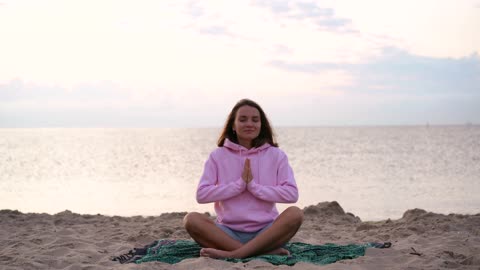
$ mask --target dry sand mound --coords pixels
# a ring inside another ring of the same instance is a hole
[[[237,264],[206,258],[189,259],[173,266],[158,262],[139,264],[122,265],[108,260],[110,256],[126,252],[132,248],[144,245],[161,238],[190,239],[182,225],[182,218],[187,213],[170,213],[157,216],[143,217],[139,216],[129,217],[94,215],[81,215],[66,211],[54,215],[42,214],[24,214],[18,211],[0,210],[0,269],[173,269],[274,269],[275,267],[265,262],[255,261],[244,264]],[[391,249],[368,249],[366,256],[325,266],[320,266],[304,263],[297,264],[292,268],[299,269],[475,269],[480,269],[480,215],[438,214],[416,209],[406,211],[401,219],[372,222],[362,222],[360,218],[350,213],[346,213],[337,202],[323,202],[313,206],[305,207],[305,223],[292,241],[299,241],[313,244],[336,243],[340,244],[388,241],[394,243]],[[279,268],[290,268],[285,265]]]

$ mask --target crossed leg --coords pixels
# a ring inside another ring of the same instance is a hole
[[[280,247],[286,243],[293,237],[300,227],[303,221],[303,211],[297,207],[293,206],[288,208],[278,216],[270,228],[266,230],[247,243],[243,244],[233,239],[216,226],[214,222],[204,215],[197,213],[189,213],[184,219],[184,224],[187,231],[195,241],[197,241],[203,248],[200,252],[201,256],[216,258],[244,258],[257,255],[266,254],[270,254],[289,255],[288,251]]]

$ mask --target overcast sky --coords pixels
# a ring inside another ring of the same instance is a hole
[[[234,102],[247,96],[262,105],[275,126],[463,124],[480,124],[480,0],[441,0],[283,1],[251,0],[243,1],[128,1],[114,0],[48,1],[0,0],[0,127],[221,127]]]

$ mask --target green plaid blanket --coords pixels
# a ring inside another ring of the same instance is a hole
[[[241,259],[225,259],[226,261],[235,262],[247,262],[253,260],[263,260],[275,265],[287,265],[292,266],[299,262],[304,262],[322,265],[333,263],[340,260],[353,259],[364,255],[367,248],[387,248],[391,246],[390,242],[382,243],[350,244],[346,245],[327,244],[323,245],[314,245],[296,242],[286,244],[286,249],[290,251],[291,256],[273,255],[265,255],[257,256]],[[158,261],[173,264],[177,263],[185,259],[199,257],[200,247],[195,241],[182,240],[162,239],[142,248],[136,248],[125,254],[112,258],[112,260],[122,263],[140,263],[154,261]]]

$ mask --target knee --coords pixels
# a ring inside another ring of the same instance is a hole
[[[202,218],[202,214],[195,212],[191,212],[186,215],[183,220],[183,224],[185,228],[187,231],[191,231],[193,230],[198,226],[196,226],[201,218]]]
[[[285,211],[288,216],[290,220],[293,224],[292,225],[300,226],[303,222],[304,218],[304,215],[303,210],[295,206],[290,206],[292,207],[288,207]]]

